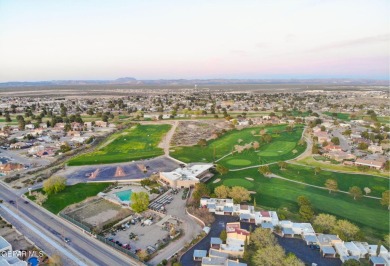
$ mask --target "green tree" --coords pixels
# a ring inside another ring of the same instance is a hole
[[[331,141],[334,145],[339,145],[340,143],[340,141],[338,137],[333,137],[332,136]]]
[[[207,146],[207,142],[206,139],[200,139],[197,144],[198,145],[202,147],[203,147]]]
[[[131,195],[130,202],[131,200],[131,207],[135,212],[139,213],[144,211],[148,209],[149,201],[149,195],[145,192],[133,192]]]
[[[307,205],[311,205],[311,203],[309,199],[305,196],[302,195],[297,198],[297,202],[299,206]]]
[[[367,150],[368,148],[368,144],[364,142],[360,142],[358,145],[358,149],[363,150]]]
[[[332,215],[326,214],[320,214],[316,216],[313,222],[313,224],[316,230],[317,231],[325,233],[330,233],[336,223],[336,217]]]
[[[54,193],[55,194],[65,189],[66,187],[66,179],[65,177],[57,176],[53,176],[43,182],[43,191],[48,195],[49,195]]]
[[[226,230],[222,230],[219,237],[225,244],[227,238],[227,234]]]
[[[350,186],[349,193],[352,197],[353,195],[354,200],[358,199],[356,198],[361,198],[363,195],[362,191],[359,187],[355,186],[351,187]]]
[[[360,262],[354,259],[350,259],[346,261],[341,265],[346,266],[358,266],[362,265]]]
[[[297,258],[295,254],[291,253],[290,253],[285,257],[283,265],[288,266],[303,266],[305,265],[302,261]]]
[[[353,240],[360,230],[357,226],[346,220],[338,220],[334,228],[335,233],[337,233],[342,240],[347,241]]]
[[[250,200],[250,193],[246,188],[239,186],[235,186],[233,187],[232,187],[229,193],[229,197],[231,197],[235,203],[239,203]]]
[[[278,166],[280,167],[280,170],[286,169],[287,167],[287,163],[283,161],[279,161],[281,162],[278,162]]]
[[[336,180],[332,179],[327,179],[325,183],[325,186],[329,191],[330,194],[332,191],[337,191],[338,189],[338,184]]]
[[[268,229],[265,229],[261,227],[257,228],[251,233],[250,238],[250,245],[254,245],[255,249],[262,249],[268,246],[273,246],[277,244],[277,241],[275,237],[272,232]]]
[[[381,197],[380,203],[384,206],[386,206],[390,211],[390,200],[389,196],[390,194],[390,190],[388,190],[382,193],[382,199]]]
[[[268,143],[270,143],[272,140],[272,136],[270,134],[266,134],[262,136],[262,141]]]
[[[210,192],[206,184],[202,183],[197,183],[195,186],[194,192],[192,193],[192,197],[195,202],[199,203],[200,199],[201,198],[205,196],[209,196],[210,194]]]
[[[316,175],[321,172],[321,168],[317,166],[317,167],[314,168],[315,175]]]
[[[318,145],[314,144],[313,143],[312,150],[312,154],[319,154],[319,149]]]
[[[220,164],[217,164],[216,167],[216,171],[221,175],[227,174],[229,171],[230,170],[226,167]]]
[[[311,206],[312,205],[302,205],[299,210],[300,218],[301,216],[302,221],[307,222],[308,222],[312,219],[314,215],[314,211]]]
[[[264,166],[260,166],[258,169],[259,172],[264,175],[270,174],[271,172],[268,165],[262,165]]]
[[[254,255],[252,259],[252,264],[255,266],[265,266],[263,265],[272,266],[279,266],[284,265],[284,261],[285,257],[284,251],[282,247],[278,245],[272,245],[257,250]]]
[[[222,185],[219,186],[214,189],[214,193],[216,194],[217,198],[227,198],[229,196],[230,192],[230,188],[226,186]]]

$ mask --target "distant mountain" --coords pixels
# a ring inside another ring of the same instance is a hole
[[[189,85],[218,85],[249,84],[294,84],[309,85],[313,84],[324,85],[367,85],[365,86],[374,85],[389,86],[389,80],[352,79],[175,79],[143,80],[138,80],[132,77],[123,77],[113,80],[57,80],[49,81],[27,82],[8,82],[0,83],[0,87],[13,87],[34,86],[38,86],[75,85],[143,85]]]

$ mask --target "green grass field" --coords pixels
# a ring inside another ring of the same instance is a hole
[[[128,129],[116,133],[111,136],[103,143],[97,147],[95,151],[90,153],[81,155],[67,162],[69,166],[113,163],[122,162],[126,162],[134,160],[149,158],[161,155],[163,154],[163,149],[157,147],[164,135],[168,132],[171,127],[170,125],[138,125]]]
[[[353,166],[349,166],[341,164],[334,164],[326,163],[319,161],[315,160],[312,156],[310,156],[297,160],[298,163],[303,164],[314,167],[318,167],[332,171],[341,171],[355,173],[360,173],[359,169],[357,167]],[[381,171],[373,169],[370,169],[365,172],[367,174],[389,177],[389,172]]]
[[[210,162],[214,161],[214,151],[215,153],[215,159],[219,159],[232,151],[235,145],[239,145],[238,140],[242,140],[241,145],[256,141],[260,142],[260,147],[258,151],[252,149],[244,151],[241,154],[235,153],[226,157],[218,162],[232,169],[272,162],[291,159],[297,156],[305,150],[306,145],[301,146],[297,145],[302,136],[303,126],[296,126],[293,132],[283,132],[276,134],[275,131],[283,131],[287,125],[278,125],[276,126],[248,128],[240,131],[234,130],[227,133],[218,139],[209,141],[207,147],[201,147],[197,145],[189,147],[174,147],[171,156],[185,162]],[[261,128],[266,128],[268,133],[272,134],[272,141],[269,143],[261,143],[259,134],[254,136],[251,132],[255,130],[257,134]],[[297,150],[294,155],[293,150]]]
[[[283,170],[280,170],[280,167],[276,164],[270,166],[270,170],[275,174],[289,179],[314,185],[323,187],[327,179],[335,179],[338,183],[339,189],[343,191],[348,191],[350,187],[357,186],[361,188],[364,194],[364,187],[369,187],[371,190],[370,196],[381,197],[382,193],[383,192],[389,189],[390,179],[387,178],[370,175],[341,173],[323,170],[315,175],[314,168],[292,164],[288,164],[287,168]]]
[[[350,114],[346,113],[337,113],[337,118],[344,121],[348,121],[352,120],[350,118]],[[322,113],[331,117],[333,117],[332,114],[334,113],[330,112],[324,112]]]
[[[265,208],[276,209],[285,207],[294,212],[298,212],[298,207],[296,202],[298,196],[303,195],[309,198],[315,209],[316,213],[328,213],[341,218],[347,219],[361,227],[365,232],[369,232],[377,237],[381,239],[384,234],[388,233],[389,224],[388,211],[385,207],[381,206],[379,200],[364,198],[355,201],[351,196],[341,193],[335,193],[329,194],[328,191],[294,183],[274,178],[267,178],[258,173],[257,168],[234,172],[230,172],[222,177],[221,181],[215,184],[212,182],[217,178],[221,178],[221,176],[216,176],[209,180],[207,184],[211,190],[222,184],[230,186],[242,186],[248,189],[256,192],[255,196],[257,204]],[[245,180],[246,176],[254,179],[254,181]]]
[[[81,183],[71,186],[67,186],[64,190],[56,194],[50,195],[47,200],[42,206],[51,212],[56,214],[69,205],[80,202],[91,196],[96,196],[100,192],[107,188],[111,183]],[[39,189],[38,192],[42,192],[42,189]],[[33,197],[28,197],[31,199]],[[28,196],[28,193],[25,195]]]

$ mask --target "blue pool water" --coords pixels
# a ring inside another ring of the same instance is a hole
[[[29,263],[27,264],[33,266],[37,266],[39,265],[39,261],[37,257],[33,257],[29,258],[27,262]]]
[[[115,193],[121,201],[130,201],[131,193],[132,195],[132,190],[130,189],[128,190],[127,190]]]

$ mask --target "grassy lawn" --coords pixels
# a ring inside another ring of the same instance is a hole
[[[323,187],[327,179],[335,179],[338,183],[339,189],[343,191],[348,191],[350,187],[357,186],[361,188],[364,194],[364,187],[369,187],[371,190],[370,196],[381,197],[382,193],[383,192],[389,189],[390,179],[376,176],[359,174],[352,174],[342,173],[327,171],[323,170],[315,175],[314,168],[304,166],[289,164],[286,169],[280,171],[280,167],[276,164],[270,166],[270,170],[275,174],[289,179],[314,185]]]
[[[233,151],[234,145],[243,145],[256,141],[260,142],[260,147],[258,151],[252,149],[243,151],[241,154],[236,153],[226,157],[218,162],[231,169],[260,164],[274,162],[281,160],[287,160],[295,157],[305,150],[306,145],[301,146],[297,145],[302,136],[303,126],[296,126],[293,132],[287,132],[275,133],[285,129],[286,125],[279,125],[275,126],[247,128],[239,131],[235,130],[229,132],[215,140],[209,141],[207,147],[201,147],[197,145],[189,147],[174,147],[170,155],[184,162],[210,162],[214,161],[214,152],[216,160]],[[272,141],[269,143],[261,143],[261,136],[257,135],[260,130],[266,127],[267,133],[272,134]],[[252,131],[256,131],[256,136],[252,135]],[[238,141],[239,139],[243,141],[239,144]],[[296,149],[296,155],[292,152]]]
[[[298,196],[303,195],[309,198],[313,205],[317,213],[328,213],[350,221],[360,226],[364,232],[378,238],[382,239],[383,235],[388,233],[389,223],[389,212],[385,207],[381,206],[378,200],[364,198],[359,200],[354,200],[348,195],[341,193],[335,193],[329,194],[328,191],[294,183],[274,178],[270,179],[259,174],[257,168],[234,172],[230,172],[223,176],[221,181],[215,184],[212,183],[216,178],[222,178],[218,174],[206,184],[212,189],[221,184],[230,186],[239,185],[256,192],[255,196],[257,204],[270,209],[288,208],[291,212],[298,212],[298,207],[296,202]],[[254,181],[250,181],[244,178],[249,177],[254,179]]]
[[[344,121],[348,121],[352,120],[350,118],[350,114],[346,113],[337,113],[337,118]],[[322,113],[331,117],[333,117],[332,114],[334,113],[330,112],[324,112]]]
[[[168,132],[172,125],[138,125],[128,129],[116,133],[111,136],[103,143],[97,147],[95,151],[90,153],[81,155],[69,161],[67,164],[71,166],[82,165],[101,164],[123,162],[154,157],[163,154],[163,149],[157,147],[164,135]]]
[[[80,202],[91,196],[95,196],[106,188],[111,184],[109,183],[79,183],[79,184],[68,186],[62,191],[56,194],[50,195],[47,200],[42,206],[51,212],[56,214],[69,205]],[[36,191],[42,192],[42,188]],[[31,199],[34,197],[28,197]],[[28,193],[25,194],[28,196]]]
[[[310,156],[305,158],[304,158],[297,161],[298,163],[303,164],[314,167],[319,167],[323,169],[333,170],[338,171],[342,171],[354,173],[361,173],[356,167],[352,166],[348,166],[340,164],[337,165],[333,164],[325,163],[316,160]],[[368,174],[386,177],[389,177],[389,172],[384,172],[373,169],[371,169],[364,173]]]

